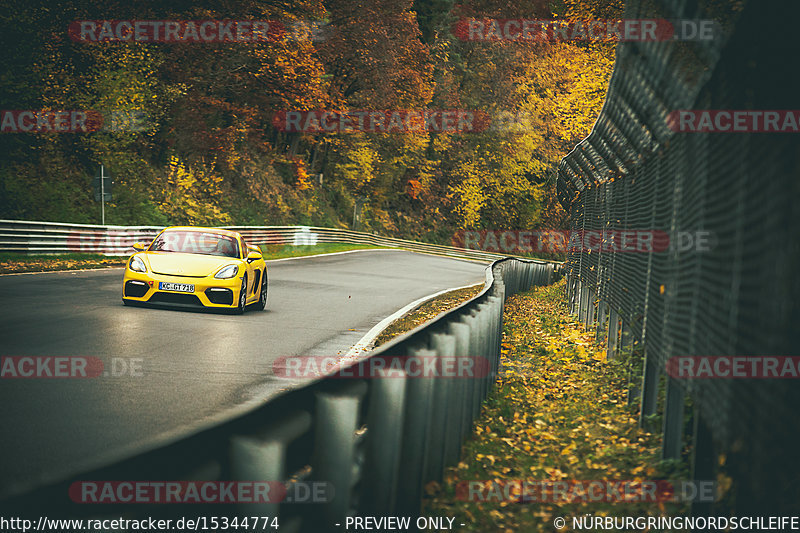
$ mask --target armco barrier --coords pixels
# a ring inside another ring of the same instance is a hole
[[[449,378],[411,377],[402,371],[379,379],[348,379],[325,377],[287,392],[264,405],[252,408],[231,420],[175,442],[161,443],[154,449],[89,472],[75,472],[73,476],[44,487],[13,487],[10,493],[0,494],[0,515],[64,517],[164,517],[209,515],[224,516],[279,516],[281,531],[341,531],[346,516],[413,516],[419,514],[425,482],[442,479],[444,468],[458,463],[462,440],[468,435],[481,404],[495,380],[499,366],[503,307],[506,296],[553,281],[555,264],[504,258],[486,269],[486,283],[480,295],[374,350],[369,356],[481,357],[489,360],[487,376]],[[252,480],[287,482],[288,486],[299,480],[326,482],[334,490],[330,501],[319,503],[275,503],[202,506],[192,505],[75,504],[68,496],[69,485],[78,480]]]
[[[114,256],[129,255],[134,252],[132,244],[138,241],[150,242],[163,227],[151,226],[107,226],[9,220],[0,220],[0,252],[18,252],[32,254],[81,253],[96,253]],[[333,242],[402,248],[413,251],[464,258],[490,261],[501,259],[504,255],[454,247],[430,244],[349,230],[306,226],[224,226],[223,228],[240,232],[250,244],[281,244],[310,245]]]

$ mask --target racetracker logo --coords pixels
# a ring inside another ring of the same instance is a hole
[[[449,110],[356,110],[346,111],[324,110],[296,111],[278,111],[273,118],[273,126],[280,131],[287,132],[320,133],[344,133],[357,132],[380,133],[418,133],[422,132],[471,133],[490,130],[491,120],[488,114],[482,111],[453,109]]]
[[[591,231],[549,230],[488,230],[472,231],[458,230],[452,237],[452,246],[467,249],[515,255],[540,252],[553,253],[586,252],[632,252],[637,253],[664,252],[670,250],[683,252],[691,250],[701,252],[709,251],[713,245],[712,233],[705,231],[687,231],[675,232],[672,236],[666,232],[658,230],[613,230]]]
[[[670,113],[667,117],[667,125],[674,132],[710,133],[797,133],[800,129],[800,110],[677,110]]]
[[[666,364],[666,371],[669,376],[680,379],[735,379],[739,378],[774,379],[795,379],[800,377],[800,357],[780,356],[685,356],[670,358]]]
[[[112,111],[105,114],[91,110],[1,110],[0,115],[0,133],[80,133],[104,131],[106,132],[143,131],[147,129],[147,115],[141,111]]]
[[[274,42],[288,40],[323,40],[329,37],[330,29],[316,22],[294,21],[286,23],[278,21],[259,20],[80,20],[70,24],[68,34],[75,42],[90,43],[136,42],[151,43],[247,43]]]
[[[490,367],[488,359],[484,357],[452,356],[391,356],[377,355],[355,363],[334,357],[282,357],[273,362],[273,372],[277,377],[288,378],[317,378],[321,377],[354,379],[407,378],[482,378],[488,376]]]
[[[720,26],[715,20],[676,20],[654,19],[602,20],[588,20],[578,21],[531,19],[498,19],[462,18],[453,26],[453,34],[458,38],[465,41],[500,41],[545,42],[602,41],[613,42],[708,41],[715,39],[720,35]]]
[[[76,481],[69,488],[69,496],[72,501],[78,503],[105,504],[189,504],[194,503],[209,504],[254,503],[324,503],[330,501],[334,495],[332,484],[324,481],[284,483],[275,481]]]
[[[623,480],[487,480],[485,481],[463,481],[456,484],[456,498],[461,501],[484,502],[547,503],[620,502],[670,502],[715,501],[718,493],[716,481],[678,481],[656,480],[631,481]]]
[[[111,358],[109,365],[105,365],[103,361],[97,357],[75,356],[3,356],[0,360],[0,379],[73,379],[107,377],[143,377],[143,358],[123,358],[117,357]]]

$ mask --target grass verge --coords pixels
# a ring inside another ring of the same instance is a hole
[[[502,368],[498,382],[485,403],[470,436],[463,445],[460,464],[446,471],[442,485],[432,482],[427,485],[424,514],[431,516],[451,516],[469,532],[547,532],[571,530],[571,518],[588,514],[598,516],[641,516],[676,515],[689,509],[686,503],[642,501],[587,501],[597,498],[570,499],[580,491],[531,492],[528,502],[522,503],[516,481],[538,483],[562,481],[572,482],[593,480],[630,481],[686,479],[686,473],[678,462],[660,460],[660,436],[638,429],[633,407],[626,405],[626,360],[607,361],[604,349],[594,343],[593,336],[569,315],[565,302],[565,285],[563,281],[509,298],[506,304],[502,348]],[[557,517],[566,517],[566,528],[553,527]],[[481,481],[479,485],[466,485],[470,481]]]
[[[409,331],[448,310],[453,308],[477,295],[483,288],[485,284],[479,284],[474,286],[450,291],[424,303],[404,316],[394,321],[378,335],[374,343],[375,347],[382,345],[398,335]]]

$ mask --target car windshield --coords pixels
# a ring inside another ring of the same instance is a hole
[[[209,232],[176,230],[162,232],[153,242],[149,248],[150,251],[173,252],[189,253],[239,258],[239,249],[237,239],[231,236]]]

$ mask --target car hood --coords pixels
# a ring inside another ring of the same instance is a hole
[[[238,259],[229,257],[173,252],[150,252],[146,254],[151,269],[154,273],[167,275],[201,277],[212,275],[219,269],[228,264],[236,264],[240,262]]]

